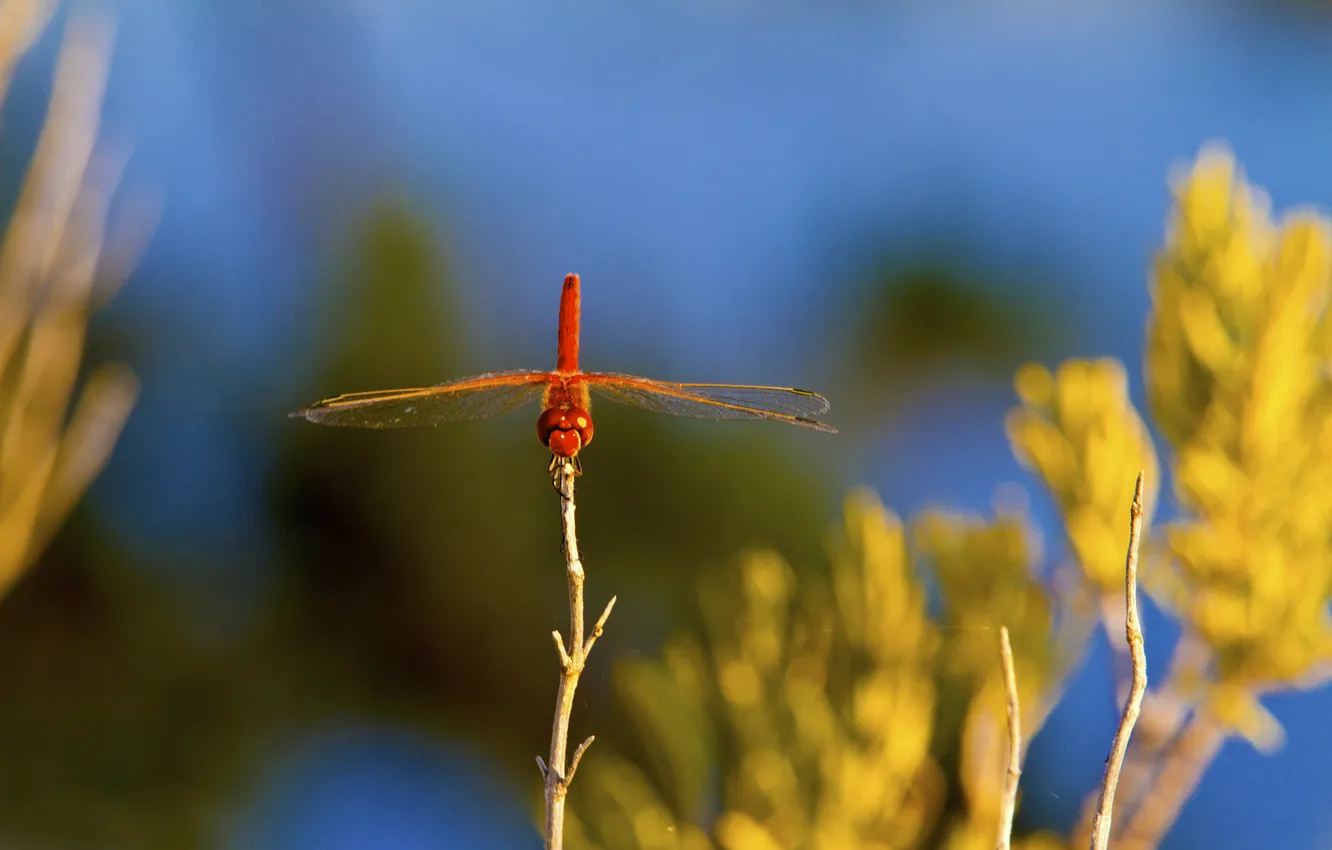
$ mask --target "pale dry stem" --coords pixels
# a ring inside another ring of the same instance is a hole
[[[560,493],[564,551],[569,592],[571,634],[567,646],[560,632],[554,631],[553,636],[560,662],[561,674],[558,688],[549,761],[545,764],[538,756],[537,761],[544,778],[545,816],[544,838],[547,850],[562,849],[565,803],[569,786],[587,749],[594,739],[591,735],[577,747],[566,769],[569,726],[576,689],[588,655],[603,631],[617,598],[612,597],[586,638],[584,632],[584,572],[577,548],[575,518],[574,485],[575,467],[569,460],[560,460],[552,466],[556,490]]]
[[[1216,756],[1225,739],[1225,729],[1203,711],[1194,716],[1166,753],[1161,769],[1116,844],[1123,850],[1151,850],[1158,846],[1174,823],[1187,800],[1192,796],[1208,766]]]
[[[1109,755],[1092,828],[1091,847],[1095,850],[1106,850],[1111,833],[1113,805],[1120,772],[1133,728],[1137,721],[1147,684],[1147,669],[1137,595],[1138,553],[1143,511],[1142,502],[1144,472],[1140,472],[1137,479],[1133,501],[1130,510],[1130,531],[1126,563],[1126,637],[1132,660],[1132,677],[1130,691]]]
[[[1010,847],[1013,822],[1021,773],[1021,720],[1019,698],[1009,633],[1007,627],[1000,627],[1000,645],[1007,709],[1008,757],[1001,803],[996,850],[1006,850]]]
[[[1174,651],[1164,683],[1145,695],[1132,746],[1122,767],[1116,799],[1119,803],[1121,816],[1127,816],[1130,824],[1137,820],[1137,812],[1161,771],[1163,762],[1175,757],[1177,743],[1190,714],[1188,693],[1192,691],[1210,656],[1210,651],[1196,635],[1183,635]],[[1087,845],[1090,839],[1098,796],[1092,795],[1086,802],[1070,843],[1074,846]],[[1118,688],[1118,699],[1127,699],[1127,688]],[[1116,832],[1116,841],[1124,830],[1122,825]]]

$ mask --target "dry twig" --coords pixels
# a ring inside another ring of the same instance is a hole
[[[1203,711],[1196,714],[1181,733],[1177,736],[1164,757],[1163,763],[1152,784],[1118,840],[1117,846],[1123,850],[1150,850],[1157,847],[1176,820],[1186,801],[1192,796],[1208,766],[1218,753],[1225,738],[1224,728]]]
[[[569,787],[584,753],[595,737],[589,737],[578,746],[565,772],[569,724],[578,681],[594,643],[600,637],[616,600],[613,596],[596,622],[590,634],[584,637],[584,573],[576,543],[574,488],[575,464],[571,459],[559,459],[552,466],[556,488],[560,495],[564,550],[568,583],[571,624],[570,640],[567,647],[559,630],[552,632],[560,662],[561,674],[557,695],[549,764],[536,757],[544,778],[545,816],[545,847],[549,850],[560,850],[563,845],[563,830],[565,803]]]
[[[1107,763],[1093,824],[1091,846],[1095,850],[1106,850],[1110,838],[1114,798],[1121,768],[1133,728],[1137,721],[1147,684],[1147,670],[1137,596],[1137,574],[1139,541],[1142,521],[1142,498],[1144,473],[1140,472],[1137,478],[1133,502],[1130,509],[1130,532],[1126,563],[1126,637],[1132,660],[1132,679],[1130,691]]]
[[[1134,746],[1125,758],[1116,795],[1122,815],[1127,814],[1129,828],[1117,830],[1117,847],[1126,850],[1125,838],[1139,821],[1139,811],[1149,805],[1159,810],[1162,795],[1152,788],[1163,773],[1161,764],[1179,757],[1182,730],[1190,715],[1189,698],[1184,691],[1184,685],[1201,677],[1203,667],[1207,664],[1210,652],[1196,635],[1185,634],[1177,645],[1165,681],[1144,697],[1141,714],[1135,730]],[[1089,844],[1098,796],[1094,795],[1087,800],[1070,844],[1080,846]],[[1127,689],[1118,687],[1119,698],[1127,698]],[[1206,767],[1205,761],[1199,768],[1199,777]],[[1178,775],[1178,769],[1171,769],[1169,775]]]
[[[1007,850],[1010,846],[1013,821],[1021,772],[1021,723],[1019,699],[1012,652],[1007,626],[1000,628],[1001,657],[1007,705],[1008,757],[1000,813],[998,838],[996,844],[997,850]]]

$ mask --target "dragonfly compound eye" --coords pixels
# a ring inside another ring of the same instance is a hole
[[[593,433],[593,426],[591,418],[587,411],[577,407],[569,408],[551,408],[544,411],[538,419],[537,428],[539,440],[555,454],[562,457],[572,457],[583,447],[590,443]]]

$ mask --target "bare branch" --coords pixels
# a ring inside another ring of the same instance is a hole
[[[1149,850],[1156,848],[1174,823],[1187,800],[1191,797],[1207,768],[1219,751],[1226,737],[1224,727],[1203,711],[1195,715],[1165,754],[1163,763],[1154,781],[1117,841],[1119,850]]]
[[[567,786],[571,783],[578,767],[586,750],[595,739],[595,736],[588,736],[576,750],[571,760],[568,775],[563,782]]]
[[[1137,594],[1138,553],[1143,511],[1142,502],[1144,473],[1140,472],[1137,478],[1134,497],[1130,510],[1130,532],[1126,563],[1126,637],[1132,660],[1132,678],[1130,691],[1119,726],[1115,734],[1093,823],[1091,846],[1094,850],[1106,850],[1110,839],[1114,798],[1121,768],[1133,728],[1137,721],[1147,684],[1147,671]]]
[[[1001,802],[998,837],[996,845],[997,850],[1009,850],[1014,816],[1021,772],[1021,722],[1018,690],[1008,628],[1000,627],[1000,648],[1007,707],[1008,759]]]
[[[1134,732],[1133,747],[1125,758],[1116,795],[1121,815],[1129,818],[1127,830],[1122,824],[1113,837],[1119,850],[1128,850],[1125,840],[1140,822],[1140,814],[1147,806],[1160,810],[1164,795],[1154,789],[1162,776],[1177,775],[1177,771],[1166,771],[1161,768],[1179,756],[1178,744],[1190,714],[1190,697],[1186,692],[1187,684],[1201,678],[1212,652],[1197,634],[1185,633],[1177,644],[1166,675],[1153,691],[1145,694],[1140,718]],[[1089,844],[1099,790],[1086,800],[1077,826],[1069,842],[1073,847]],[[1116,686],[1121,698],[1126,698],[1128,690],[1126,686]],[[1199,776],[1207,765],[1205,761],[1199,768]],[[1131,675],[1131,662],[1126,666]]]
[[[549,762],[543,766],[545,807],[545,850],[561,850],[566,796],[574,774],[587,748],[595,738],[589,737],[577,748],[566,772],[568,733],[575,692],[588,655],[596,639],[601,635],[616,600],[612,597],[588,637],[584,637],[584,573],[577,547],[575,520],[574,479],[579,470],[571,459],[556,458],[552,463],[553,482],[561,500],[562,530],[562,549],[565,554],[570,606],[571,630],[567,647],[559,631],[553,633],[561,664],[561,675],[558,688]]]
[[[590,635],[587,639],[584,648],[584,655],[589,654],[596,640],[602,635],[605,624],[617,600],[618,597],[612,596],[602,613],[596,622]]]
[[[552,636],[561,664],[561,669],[564,670],[568,669],[572,663],[571,657],[567,651],[561,633],[557,630],[553,630]]]

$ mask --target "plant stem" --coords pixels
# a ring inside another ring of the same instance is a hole
[[[1142,521],[1142,498],[1144,473],[1140,472],[1137,479],[1133,501],[1130,510],[1130,531],[1126,563],[1126,637],[1132,660],[1132,679],[1130,691],[1107,763],[1096,813],[1093,822],[1091,844],[1092,850],[1106,850],[1110,838],[1114,798],[1121,768],[1133,728],[1138,718],[1147,684],[1146,662],[1137,596],[1137,575],[1139,540]]]
[[[1021,772],[1021,723],[1019,699],[1008,627],[1000,627],[1001,656],[1007,704],[1008,756],[1000,813],[999,830],[996,846],[997,850],[1010,850],[1012,827]]]
[[[1176,742],[1190,714],[1190,702],[1211,653],[1196,635],[1185,634],[1176,647],[1165,682],[1144,697],[1141,716],[1135,729],[1134,746],[1125,759],[1116,796],[1120,804],[1121,815],[1127,814],[1130,824],[1136,819],[1144,797],[1160,770],[1164,752]],[[1093,795],[1087,800],[1077,827],[1070,842],[1074,846],[1087,845],[1090,839],[1097,798]],[[1126,699],[1126,688],[1118,689]],[[1107,635],[1112,626],[1106,621]]]
[[[577,685],[593,645],[602,632],[616,600],[613,596],[588,636],[584,638],[584,570],[578,553],[576,537],[574,491],[575,465],[570,459],[557,459],[552,468],[555,486],[560,496],[562,524],[562,548],[565,556],[571,621],[571,631],[568,650],[559,630],[552,633],[560,661],[561,674],[557,694],[549,762],[536,758],[544,777],[545,819],[544,837],[546,850],[562,850],[564,813],[568,789],[584,753],[595,737],[588,737],[576,750],[566,769],[569,724]]]
[[[1225,739],[1225,730],[1202,710],[1195,715],[1167,753],[1155,781],[1145,794],[1142,802],[1118,840],[1117,846],[1125,850],[1157,847],[1176,820],[1185,803],[1192,795],[1206,770],[1217,754]]]

